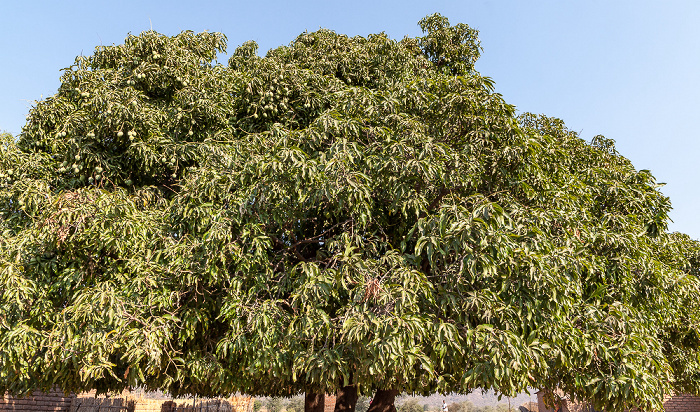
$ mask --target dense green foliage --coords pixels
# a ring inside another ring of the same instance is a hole
[[[425,36],[394,41],[383,34],[352,38],[327,30],[304,34],[259,58],[253,41],[236,49],[225,67],[214,60],[227,44],[222,34],[184,32],[172,38],[148,31],[117,46],[102,46],[64,71],[58,94],[36,104],[18,141],[3,135],[0,151],[0,391],[24,392],[57,384],[66,390],[118,390],[130,386],[206,395],[235,392],[285,396],[305,391],[328,392],[352,382],[363,392],[391,388],[411,392],[467,392],[480,387],[512,395],[529,387],[555,388],[615,411],[624,407],[659,408],[662,394],[674,390],[700,394],[698,243],[682,235],[666,233],[669,205],[649,171],[636,169],[602,136],[588,144],[554,118],[516,113],[474,68],[480,49],[475,30],[434,14],[419,22]]]

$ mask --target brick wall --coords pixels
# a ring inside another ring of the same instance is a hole
[[[700,412],[700,398],[689,395],[683,395],[682,394],[669,397],[664,401],[664,408],[666,412]]]
[[[334,412],[336,400],[336,395],[331,395],[327,394],[325,395],[324,404],[324,412]]]
[[[213,399],[178,399],[174,400],[160,399],[150,399],[123,397],[115,398],[88,398],[76,397],[73,407],[70,412],[123,412],[236,412],[248,412],[252,411],[253,398],[249,397],[236,397]]]
[[[65,396],[62,392],[52,391],[48,393],[35,392],[30,396],[22,398],[7,396],[0,397],[0,411],[17,411],[36,412],[43,411],[66,412],[252,412],[253,398],[244,396],[216,399],[178,399],[174,400],[160,399],[146,399],[139,397],[132,397],[127,393],[114,397],[95,397],[93,393]]]
[[[73,399],[72,395],[65,396],[62,392],[54,390],[47,393],[35,392],[31,395],[27,397],[16,397],[5,395],[0,399],[0,411],[44,411],[69,412],[71,407],[71,403]]]
[[[159,400],[140,400],[135,402],[133,412],[206,412],[248,412],[252,405],[252,398],[244,397],[233,397],[235,398],[221,399],[193,400],[169,400],[165,401]]]
[[[666,396],[664,400],[664,408],[665,412],[700,412],[700,397],[696,397],[691,395],[686,395],[681,394],[673,396]],[[562,400],[562,412],[587,412],[593,409],[589,405],[582,403],[577,403],[566,400]],[[544,391],[537,392],[538,398],[539,412],[555,412],[557,408],[547,408],[544,403],[543,399]]]
[[[561,403],[557,405],[553,406],[547,406],[544,401],[544,397],[545,391],[537,391],[538,403],[538,408],[539,412],[555,412],[559,410],[562,412],[595,412],[591,405],[587,403],[577,402],[573,402],[564,396],[564,394],[560,391],[557,392],[557,394],[561,399]]]
[[[70,412],[95,412],[100,411],[109,412],[117,412],[133,410],[133,403],[124,398],[84,397],[74,397],[70,408]]]
[[[538,404],[538,408],[539,412],[553,412],[557,409],[555,408],[550,408],[545,404],[544,399],[545,391],[538,391],[537,394]]]

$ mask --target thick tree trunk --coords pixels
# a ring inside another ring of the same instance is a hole
[[[396,409],[394,405],[395,398],[399,392],[398,390],[377,390],[370,406],[367,412],[396,412]]]
[[[355,412],[356,405],[358,398],[357,387],[353,385],[349,385],[339,389],[336,393],[336,401],[335,405],[334,412]]]
[[[325,394],[320,393],[307,392],[305,395],[305,412],[324,412],[325,404]]]

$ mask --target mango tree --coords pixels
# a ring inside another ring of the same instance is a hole
[[[354,410],[358,394],[376,392],[370,412],[391,411],[396,393],[469,392],[480,387],[511,395],[533,387],[556,389],[608,409],[660,409],[664,392],[700,393],[698,242],[667,231],[669,204],[649,170],[638,170],[602,135],[587,143],[557,119],[516,112],[473,67],[481,51],[475,29],[434,14],[420,21],[424,36],[396,41],[383,34],[352,38],[325,29],[302,35],[260,58],[254,41],[237,47],[225,66],[215,59],[227,46],[223,34],[184,32],[171,38],[151,31],[128,37],[122,45],[102,46],[64,70],[57,94],[33,106],[19,140],[4,135],[0,152],[0,392],[24,393],[57,385],[66,391],[118,391],[131,387],[207,396],[237,392],[284,397],[305,392],[308,411],[322,407],[322,394],[338,392],[337,410]]]

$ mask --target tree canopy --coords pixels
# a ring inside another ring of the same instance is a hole
[[[4,134],[0,147],[0,391],[19,393],[58,385],[66,391],[117,391],[133,385],[201,396],[237,392],[275,396],[332,391],[351,384],[362,393],[388,389],[419,393],[468,392],[478,387],[512,395],[531,387],[556,389],[614,411],[625,408],[660,409],[664,392],[700,393],[700,245],[687,236],[667,231],[669,204],[649,170],[638,170],[602,135],[587,143],[556,118],[516,112],[473,67],[481,52],[476,30],[434,14],[419,21],[424,36],[395,41],[383,33],[353,38],[324,29],[304,34],[260,58],[254,41],[236,47],[226,66],[215,59],[227,46],[223,34],[184,32],[171,38],[151,31],[128,37],[122,45],[102,46],[64,70],[57,94],[34,105],[18,140]]]

